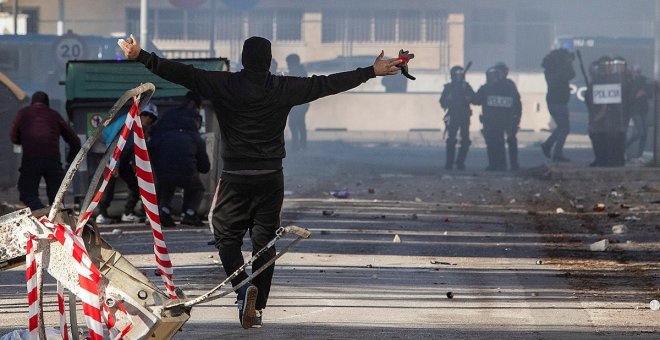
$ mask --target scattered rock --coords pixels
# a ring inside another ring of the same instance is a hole
[[[334,191],[330,192],[331,195],[336,198],[345,199],[350,197],[350,192],[346,190],[342,190],[340,191]]]
[[[111,235],[120,235],[124,232],[120,229],[114,229],[111,231]]]
[[[556,211],[557,214],[563,214],[565,211],[561,208],[557,208]]]
[[[595,252],[599,251],[598,252],[606,251],[607,250],[609,246],[609,241],[606,239],[602,239],[604,240],[601,240],[591,244],[590,246],[590,250]]]
[[[624,234],[628,231],[628,227],[624,224],[619,224],[612,226],[612,233],[615,234]]]
[[[394,237],[392,242],[395,243],[401,243],[401,239],[397,233]]]
[[[334,213],[334,211],[332,210],[323,210],[322,213],[323,216],[332,216]]]
[[[373,188],[368,188],[368,193],[371,194],[375,194],[375,189]]]
[[[602,203],[598,203],[593,207],[593,211],[597,212],[601,212],[605,210],[606,205]]]
[[[453,292],[450,291],[446,293],[447,298],[452,299],[453,299],[454,295]]]

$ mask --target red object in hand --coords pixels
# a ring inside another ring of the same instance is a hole
[[[404,51],[402,48],[399,52],[398,59],[402,62],[397,66],[401,69],[401,73],[407,78],[411,80],[417,79],[413,76],[409,74],[407,65],[410,60],[414,58],[414,54],[409,53],[409,51]]]

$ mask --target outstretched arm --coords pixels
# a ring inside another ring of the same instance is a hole
[[[374,63],[371,67],[361,68],[352,71],[337,73],[326,76],[298,77],[287,77],[287,83],[286,87],[288,104],[293,106],[307,103],[320,98],[349,90],[356,87],[370,79],[379,76],[387,76],[399,73],[398,65],[402,62],[397,58],[384,59],[384,50],[380,54],[376,59]]]
[[[198,69],[192,66],[158,57],[155,53],[149,53],[143,50],[135,37],[131,34],[127,40],[119,39],[118,43],[128,60],[136,60],[142,63],[153,73],[164,79],[183,86],[208,98],[212,98],[212,94],[208,93],[213,86],[211,85],[212,74],[222,73]]]

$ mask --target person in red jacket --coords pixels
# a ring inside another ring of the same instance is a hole
[[[39,197],[39,184],[43,176],[46,183],[47,195],[50,204],[52,204],[64,175],[61,162],[59,138],[61,137],[69,144],[69,151],[66,159],[67,163],[72,162],[81,145],[80,140],[74,131],[58,112],[49,107],[49,98],[47,94],[41,91],[36,91],[31,98],[31,105],[20,110],[17,114],[10,130],[10,138],[13,144],[22,145],[22,158],[18,183],[19,199],[32,210],[40,209],[45,207]]]
[[[119,42],[127,58],[142,63],[152,72],[162,78],[186,87],[212,102],[219,122],[223,165],[222,178],[217,203],[213,208],[212,222],[214,229],[215,245],[218,249],[222,264],[228,276],[244,263],[241,248],[244,236],[249,229],[252,245],[252,252],[258,252],[274,237],[279,226],[284,193],[284,180],[281,162],[285,156],[284,131],[289,113],[294,106],[308,103],[317,99],[349,90],[377,76],[394,75],[399,73],[399,58],[385,59],[382,51],[373,64],[363,68],[324,76],[299,77],[275,75],[269,72],[272,57],[270,40],[259,37],[251,37],[244,42],[242,53],[243,68],[240,72],[207,71],[159,57],[154,53],[146,53],[132,35],[129,39]],[[261,310],[266,307],[275,265],[269,267],[247,284],[237,290],[238,296],[239,320],[243,328],[261,325]],[[254,272],[276,255],[276,250],[271,248],[255,261],[252,268]],[[243,272],[231,281],[235,287],[248,276]]]

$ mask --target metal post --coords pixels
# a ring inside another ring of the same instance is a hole
[[[13,25],[14,35],[18,35],[17,28],[18,30],[18,22],[17,24],[18,16],[18,0],[14,0],[13,5]]]
[[[660,30],[660,0],[656,0],[655,7],[655,19],[654,24],[655,48],[654,69],[654,73],[655,79],[660,79],[660,34],[659,36]]]
[[[57,24],[57,35],[61,37],[64,33],[64,23],[65,17],[64,0],[59,0],[59,18]]]
[[[215,44],[217,37],[216,38],[217,33],[216,30],[217,0],[211,0],[211,20],[210,24],[211,28],[211,32],[209,46],[209,56],[210,58],[214,58],[216,57],[215,50]]]
[[[149,44],[148,30],[148,0],[141,0],[140,5],[140,39],[145,49],[149,50],[153,49],[150,43]]]
[[[656,167],[660,166],[660,140],[659,136],[660,130],[660,117],[659,99],[660,85],[658,81],[654,81],[653,84],[654,93],[653,108],[654,117],[653,136],[654,145],[653,150],[653,166]]]

